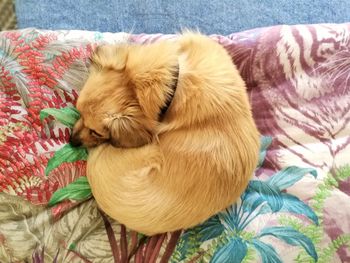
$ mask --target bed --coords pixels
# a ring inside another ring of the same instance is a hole
[[[246,191],[235,204],[192,229],[148,237],[125,228],[99,210],[93,197],[74,198],[73,194],[83,187],[78,184],[68,190],[70,199],[51,206],[47,205],[54,193],[85,177],[85,160],[79,160],[63,163],[47,173],[48,161],[69,142],[70,127],[53,118],[39,118],[43,109],[74,107],[79,92],[88,74],[89,56],[96,45],[103,43],[119,43],[124,42],[147,43],[176,37],[177,35],[109,33],[82,31],[52,31],[32,29],[0,32],[0,262],[7,262],[231,262],[350,262],[350,24],[318,24],[314,25],[277,26],[255,29],[224,36],[218,35],[209,36],[226,48],[246,82],[255,120],[262,136],[259,164]]]

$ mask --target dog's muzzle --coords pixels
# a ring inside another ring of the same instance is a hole
[[[82,146],[82,142],[79,136],[79,134],[72,134],[70,138],[70,144],[75,147],[77,147]]]

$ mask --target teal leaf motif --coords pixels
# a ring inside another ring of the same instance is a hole
[[[294,213],[299,215],[303,215],[311,220],[314,224],[318,225],[318,218],[314,211],[306,204],[298,198],[295,196],[291,195],[287,193],[282,193],[283,205],[280,211],[285,212]]]
[[[87,160],[88,153],[85,147],[74,147],[70,144],[66,144],[66,145],[57,151],[56,151],[54,155],[48,162],[47,166],[45,170],[45,174],[47,175],[54,169],[61,165],[62,163],[67,162],[74,162],[78,160]]]
[[[316,179],[317,175],[317,171],[315,169],[309,168],[302,168],[294,166],[290,166],[276,173],[274,176],[270,177],[267,183],[273,187],[277,188],[281,191],[286,189],[287,188],[292,186],[298,181],[306,174],[311,173]]]
[[[84,177],[80,177],[65,187],[58,190],[52,195],[48,204],[50,206],[52,206],[64,200],[70,199],[71,200],[75,200],[79,201],[84,200],[92,196],[91,189],[87,179],[87,177],[83,176]]]
[[[237,237],[234,238],[229,240],[229,242],[225,245],[217,249],[210,262],[215,263],[222,263],[226,262],[235,263],[241,263],[245,256],[246,256],[248,248],[246,242],[244,242],[241,238]]]
[[[302,246],[309,255],[316,261],[317,261],[318,257],[314,246],[310,238],[292,228],[293,227],[283,227],[277,226],[279,227],[272,227],[264,228],[260,233],[258,237],[261,237],[269,235],[273,236],[281,240],[282,240],[288,244],[294,246]]]
[[[49,116],[53,116],[56,120],[60,122],[66,126],[70,128],[74,128],[73,127],[76,122],[80,117],[80,113],[73,107],[68,107],[60,109],[52,108],[48,108],[41,110],[40,115],[40,120],[42,121]]]
[[[281,192],[278,197],[282,202],[282,206],[279,210],[274,212],[285,212],[292,213],[305,216],[311,220],[314,224],[318,225],[318,218],[314,211],[305,203],[295,196],[285,193]],[[254,211],[257,207],[266,202],[265,196],[260,196],[257,194],[251,193],[253,194],[248,195],[245,201],[245,211]],[[272,212],[271,206],[265,205],[259,210],[259,214],[264,214]]]
[[[237,226],[237,219],[238,219],[237,215],[234,210],[235,204],[233,204],[233,205],[225,209],[227,210],[224,211],[219,213],[219,218],[225,225],[225,227],[231,231],[234,231]]]
[[[251,242],[254,247],[258,252],[259,253],[262,260],[262,263],[282,263],[282,261],[281,259],[273,247],[270,245],[260,241],[260,240],[255,239]]]
[[[270,145],[272,142],[272,137],[262,136],[260,140],[260,145],[259,159],[258,163],[257,168],[260,168],[262,165],[265,159],[267,153],[267,149]]]
[[[254,191],[247,191],[241,196],[242,204],[242,208],[245,213],[248,212],[252,212],[257,209],[260,205],[264,203],[266,204],[266,200],[258,193]]]
[[[199,230],[198,233],[200,242],[204,242],[211,239],[215,238],[221,235],[224,230],[224,226],[221,223],[218,215],[215,215],[202,224],[194,228]]]
[[[253,181],[250,181],[248,186],[246,192],[245,198],[250,198],[250,194],[256,196],[255,192],[256,194],[257,192],[260,197],[262,197],[261,202],[266,201],[269,206],[273,212],[277,212],[278,211],[282,208],[283,204],[283,200],[280,196],[280,192],[276,188],[272,187],[267,183],[263,181],[255,180],[251,180]],[[256,206],[259,204],[255,204]]]

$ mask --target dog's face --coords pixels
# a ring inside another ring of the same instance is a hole
[[[168,63],[165,59],[163,64],[143,60],[154,52],[153,61],[156,57],[157,48],[150,46],[146,51],[140,46],[105,46],[97,49],[92,58],[92,63],[89,76],[79,96],[76,107],[82,116],[74,126],[71,141],[73,145],[83,145],[87,147],[93,147],[103,143],[110,143],[115,146],[124,148],[139,147],[152,141],[155,131],[159,110],[166,100],[167,88],[171,80],[172,66],[168,67]]]
[[[105,142],[108,142],[117,147],[138,147],[150,142],[152,138],[151,123],[147,118],[142,111],[133,89],[125,79],[123,73],[114,71],[113,69],[105,69],[97,71],[92,71],[77,101],[77,110],[81,113],[81,117],[73,128],[72,142],[82,143],[85,147],[92,147]]]

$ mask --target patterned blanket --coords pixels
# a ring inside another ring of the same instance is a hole
[[[75,31],[43,31],[31,29],[0,33],[0,262],[215,262],[219,263],[252,262],[350,262],[350,32],[350,24],[325,25],[281,26],[257,29],[225,36],[210,36],[225,47],[238,67],[247,84],[256,122],[263,136],[259,165],[246,191],[235,204],[198,226],[188,230],[147,237],[129,230],[106,216],[98,208],[92,197],[82,200],[73,196],[81,190],[82,184],[70,185],[85,176],[85,162],[81,160],[64,163],[44,174],[50,158],[69,141],[70,128],[51,117],[40,119],[41,109],[72,107],[87,76],[88,57],[96,44],[124,42],[128,36],[132,42],[145,43],[177,36],[167,35],[133,35]],[[56,190],[67,189],[67,184],[71,186],[67,192],[69,199],[52,206],[47,205]]]

